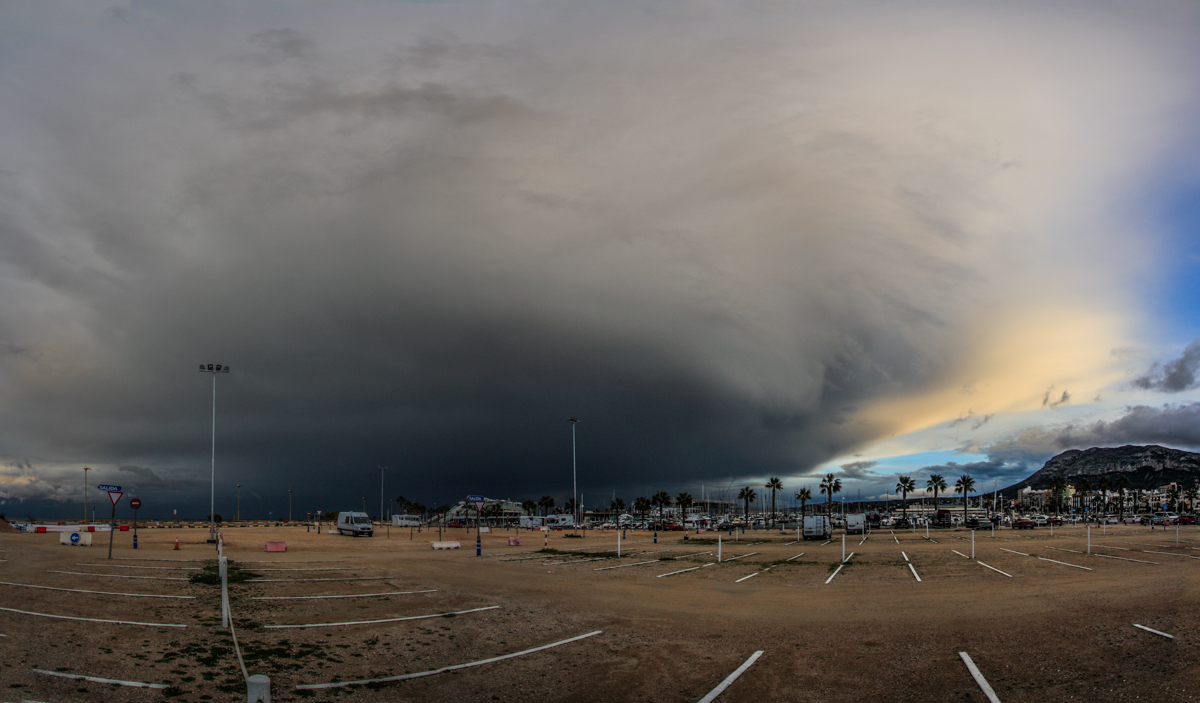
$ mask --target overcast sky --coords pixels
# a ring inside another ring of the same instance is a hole
[[[213,384],[199,363],[231,365],[216,381],[216,512],[233,517],[240,482],[243,518],[295,510],[380,509],[380,465],[386,468],[384,493],[434,504],[476,493],[520,499],[571,494],[571,416],[578,416],[578,479],[585,506],[664,490],[722,497],[779,475],[788,492],[837,472],[851,497],[892,492],[896,475],[972,474],[983,488],[1018,481],[1065,448],[1150,442],[1197,450],[1200,176],[1200,17],[1174,3],[778,2],[430,3],[135,0],[132,4],[18,0],[0,5],[0,508],[11,516],[82,514],[83,481],[116,483],[143,500],[145,515],[208,514]]]

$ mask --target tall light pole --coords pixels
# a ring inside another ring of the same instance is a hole
[[[88,489],[87,476],[87,472],[91,469],[85,466],[83,469],[84,471],[85,482],[84,485],[84,522],[86,523],[88,519],[87,506],[87,493]]]
[[[576,459],[576,450],[575,427],[581,421],[575,417],[571,417],[567,420],[572,426],[572,458],[573,480],[573,512],[576,514],[573,520],[574,526],[574,534],[578,535],[578,501],[577,482]]]
[[[381,482],[381,495],[380,514],[379,518],[382,525],[384,518],[384,474],[388,467],[379,466],[377,467],[380,472]]]
[[[210,373],[212,377],[213,398],[212,405],[212,428],[210,506],[210,538],[207,543],[216,544],[215,531],[215,412],[216,390],[216,378],[217,374],[230,372],[230,367],[219,364],[201,364],[199,370],[203,373]]]
[[[237,491],[237,507],[236,518],[239,523],[240,521],[240,491],[241,485],[236,483]]]
[[[292,520],[292,496],[293,490],[288,488],[289,500],[289,505],[288,522],[290,523]]]

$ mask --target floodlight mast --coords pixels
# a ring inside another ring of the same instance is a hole
[[[215,523],[215,413],[216,391],[216,375],[222,373],[230,373],[230,366],[218,364],[200,364],[200,373],[210,373],[213,379],[212,408],[212,427],[210,505],[210,538],[207,543],[216,544]]]
[[[567,420],[572,426],[572,457],[573,479],[573,522],[574,534],[578,536],[578,529],[579,513],[577,483],[576,452],[575,426],[581,422],[575,417],[571,417]]]

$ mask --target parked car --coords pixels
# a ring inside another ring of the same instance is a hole
[[[1061,518],[1056,516],[1054,517],[1050,517],[1047,521],[1049,525],[1057,526],[1061,526],[1064,524],[1064,520]]]
[[[905,517],[899,517],[894,519],[893,524],[894,529],[910,529],[912,525],[911,521]]]
[[[1179,516],[1178,524],[1182,525],[1187,524],[1200,524],[1200,519],[1197,518],[1197,516],[1189,514],[1185,514]]]
[[[1120,523],[1120,518],[1117,516],[1111,516],[1111,515],[1104,518],[1104,523],[1114,525]]]
[[[1029,519],[1033,520],[1038,527],[1045,526],[1049,525],[1049,518],[1044,515],[1032,515]]]
[[[1012,529],[1034,529],[1037,527],[1037,523],[1033,520],[1029,518],[1018,518],[1013,522]]]

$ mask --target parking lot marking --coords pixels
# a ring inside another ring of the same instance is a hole
[[[967,652],[959,652],[960,656],[974,679],[990,703],[1001,703],[993,690],[974,663]]]
[[[826,585],[830,583],[833,579],[843,568],[845,564],[843,563],[838,566],[836,570],[832,573],[825,583]]]
[[[961,556],[964,558],[971,558],[966,555],[956,550],[951,549],[952,552]]]
[[[1091,556],[1094,556],[1104,558],[1116,559],[1140,563],[1158,565],[1158,562],[1153,562],[1133,559],[1115,556],[1107,555],[1095,553]]]
[[[1127,548],[1118,547],[1114,546],[1100,546],[1097,548],[1112,549],[1126,551],[1134,551]]]
[[[4,585],[41,589],[94,594],[139,597],[147,597],[177,599],[195,599],[195,596],[173,595],[142,594],[132,593],[106,592],[92,590],[74,589],[8,582],[0,582],[0,585]]]
[[[764,652],[764,650],[758,650],[739,667],[725,679],[715,688],[703,697],[698,703],[711,703],[733,683],[741,675],[752,666],[755,662]]]
[[[1086,570],[1092,571],[1094,569],[1087,567],[1071,564],[1042,557],[1039,556],[1038,559],[1050,562],[1068,566],[1081,569]]]
[[[366,567],[327,567],[321,568],[317,567],[307,568],[259,568],[255,567],[253,571],[272,572],[299,572],[322,571],[338,571],[361,570]],[[139,568],[155,568],[153,567],[136,567]]]
[[[909,567],[917,582],[921,582],[921,579],[915,570],[914,566],[910,562],[906,565]]]
[[[674,575],[687,572],[701,568],[702,567],[697,566],[667,573],[658,575],[655,577],[660,578]]]
[[[850,560],[855,554],[856,553],[852,552],[841,562],[844,564],[849,562]]]
[[[1004,548],[999,548],[1000,550],[1020,555],[1025,556],[1031,556],[1031,555],[1024,553]]]
[[[1140,550],[1144,553],[1161,554],[1166,555],[1179,556],[1192,559],[1200,559],[1200,557],[1196,557],[1191,555],[1171,553],[1165,552],[1146,550]]]
[[[82,675],[36,669],[32,669],[33,672],[41,674],[76,680],[83,680],[91,682],[113,684],[130,687],[135,687],[155,689],[164,689],[169,688],[169,684],[157,684],[101,678]]]
[[[181,567],[142,566],[136,565],[97,564],[93,563],[76,563],[75,566],[87,566],[113,568],[141,569],[160,570],[191,570],[200,571],[204,568],[191,566]]]
[[[1175,639],[1172,635],[1135,623],[1133,626],[1152,633],[1165,637],[1169,639]]]
[[[790,545],[798,543],[800,540],[794,540],[794,541],[786,543],[782,546],[790,546]]]
[[[568,639],[513,653],[467,663],[449,666],[427,671],[382,678],[321,684],[302,684],[294,687],[299,690],[321,689],[348,686],[391,682],[430,676],[456,670],[487,664],[529,654],[567,644],[600,634],[604,631],[598,630]]]
[[[806,553],[800,553],[796,555],[787,559],[786,561],[789,562],[799,557],[804,555]]]
[[[364,594],[311,595],[305,596],[264,596],[252,597],[251,600],[273,600],[296,599],[321,599],[370,597],[400,595],[428,593],[437,592],[437,589],[404,592],[388,592]]]
[[[896,544],[899,544],[898,537],[897,539],[894,533],[894,532],[889,531],[894,540],[895,540]]]
[[[257,583],[282,583],[305,582],[335,582],[350,581],[373,580],[391,580],[397,578],[393,576],[379,576],[375,577],[356,577],[334,578],[296,578],[274,579],[251,579],[250,582]]]
[[[828,540],[820,545],[820,546],[824,546],[832,542],[834,540]]]
[[[606,570],[613,569],[629,567],[653,563],[658,563],[660,560],[649,560],[630,564],[625,564],[614,566],[602,567],[594,569],[594,571]]]
[[[1045,548],[1054,550],[1074,553],[1079,554],[1085,553],[1081,551],[1060,548],[1049,546]]]
[[[735,583],[739,583],[753,577],[758,575],[759,572],[755,572],[744,577],[736,580]]]
[[[415,616],[359,621],[352,621],[325,623],[272,625],[264,625],[263,629],[289,629],[357,625],[395,622],[443,617],[450,615],[459,615],[497,609],[501,606],[497,605],[458,611]]]
[[[725,558],[723,561],[727,562],[730,561],[750,556],[760,554],[756,552],[755,553],[751,553],[740,555],[735,557]]]
[[[72,575],[79,575],[112,578],[139,579],[154,580],[164,580],[187,581],[190,579],[183,577],[163,577],[141,576],[135,576],[111,574],[106,574],[82,572],[75,572],[48,570],[48,573],[54,573]]]
[[[10,612],[29,615],[59,619],[116,624],[133,625],[155,627],[166,627],[185,628],[186,624],[153,623],[99,619],[79,617],[58,615],[26,611],[3,607],[0,607],[0,611]]]
[[[1012,575],[995,568],[982,562],[977,562],[978,564],[1013,579]]]

